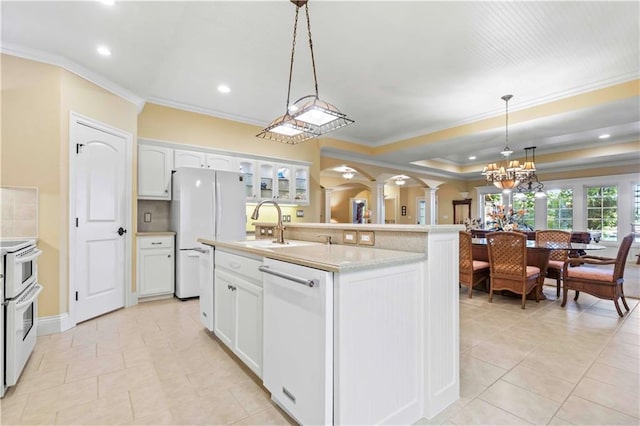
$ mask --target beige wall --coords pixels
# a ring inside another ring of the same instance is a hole
[[[44,254],[39,258],[39,277],[45,288],[39,300],[39,316],[56,315],[67,311],[68,277],[68,198],[69,112],[73,111],[129,132],[135,136],[136,124],[136,110],[133,104],[77,76],[57,67],[2,54],[2,120],[1,185],[39,187],[39,227],[38,243]]]

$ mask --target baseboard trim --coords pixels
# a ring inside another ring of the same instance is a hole
[[[68,312],[63,314],[45,317],[39,317],[37,321],[37,335],[40,336],[53,334],[63,332],[71,328],[76,324],[72,324],[71,319]]]

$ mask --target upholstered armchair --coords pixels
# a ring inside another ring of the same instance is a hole
[[[592,256],[584,256],[580,258],[567,258],[563,270],[563,299],[560,306],[565,307],[569,288],[575,290],[574,302],[578,300],[580,290],[599,298],[613,301],[619,316],[623,316],[617,300],[621,299],[625,309],[629,311],[623,292],[624,272],[626,261],[634,236],[631,234],[624,237],[618,251],[616,258],[608,258]],[[596,268],[584,265],[614,265],[612,269]]]
[[[569,250],[551,250],[550,254],[550,258],[545,276],[556,280],[557,292],[557,296],[559,299],[560,295],[562,273],[566,259],[568,258]],[[558,230],[538,230],[535,235],[537,245],[543,245],[547,243],[557,243],[569,246],[572,237],[571,232]]]
[[[489,263],[485,261],[473,260],[472,255],[472,238],[470,233],[461,231],[459,233],[459,283],[468,287],[468,297],[472,299],[472,291],[474,286],[483,282],[485,282],[489,279],[490,267]]]
[[[536,288],[541,268],[527,265],[527,235],[517,232],[495,232],[487,234],[487,240],[490,269],[490,285],[489,302],[492,302],[493,294],[495,290],[508,290],[514,293],[522,295],[521,309],[525,309],[526,295],[533,290],[536,296],[536,302],[539,302],[539,296]]]

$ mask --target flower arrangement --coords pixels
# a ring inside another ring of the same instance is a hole
[[[471,230],[478,229],[482,229],[482,219],[478,218],[473,218],[471,219],[467,218],[464,220],[464,224],[467,232]]]
[[[510,206],[507,210],[504,205],[497,205],[489,215],[491,219],[488,224],[497,230],[512,231],[517,229],[526,212],[525,210],[518,210],[516,213]]]

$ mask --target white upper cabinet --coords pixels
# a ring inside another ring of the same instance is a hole
[[[216,170],[239,172],[244,176],[246,203],[257,203],[264,200],[273,200],[283,204],[309,205],[309,165],[292,163],[266,158],[243,158],[212,151],[198,151],[157,146],[145,142],[139,144],[138,199],[148,199],[171,200],[171,171],[181,167],[205,168]]]
[[[185,167],[204,168],[206,165],[206,154],[202,152],[183,150],[175,149],[174,160],[174,165],[176,169],[180,167]]]
[[[206,167],[210,169],[228,171],[238,171],[238,168],[236,164],[237,160],[233,157],[215,154],[206,154]]]
[[[138,147],[138,199],[171,200],[171,174],[173,166],[173,149],[164,147],[140,144]]]
[[[217,154],[194,151],[176,149],[174,157],[175,168],[182,167],[207,168],[213,170],[234,171],[238,170],[237,162],[234,157]]]

